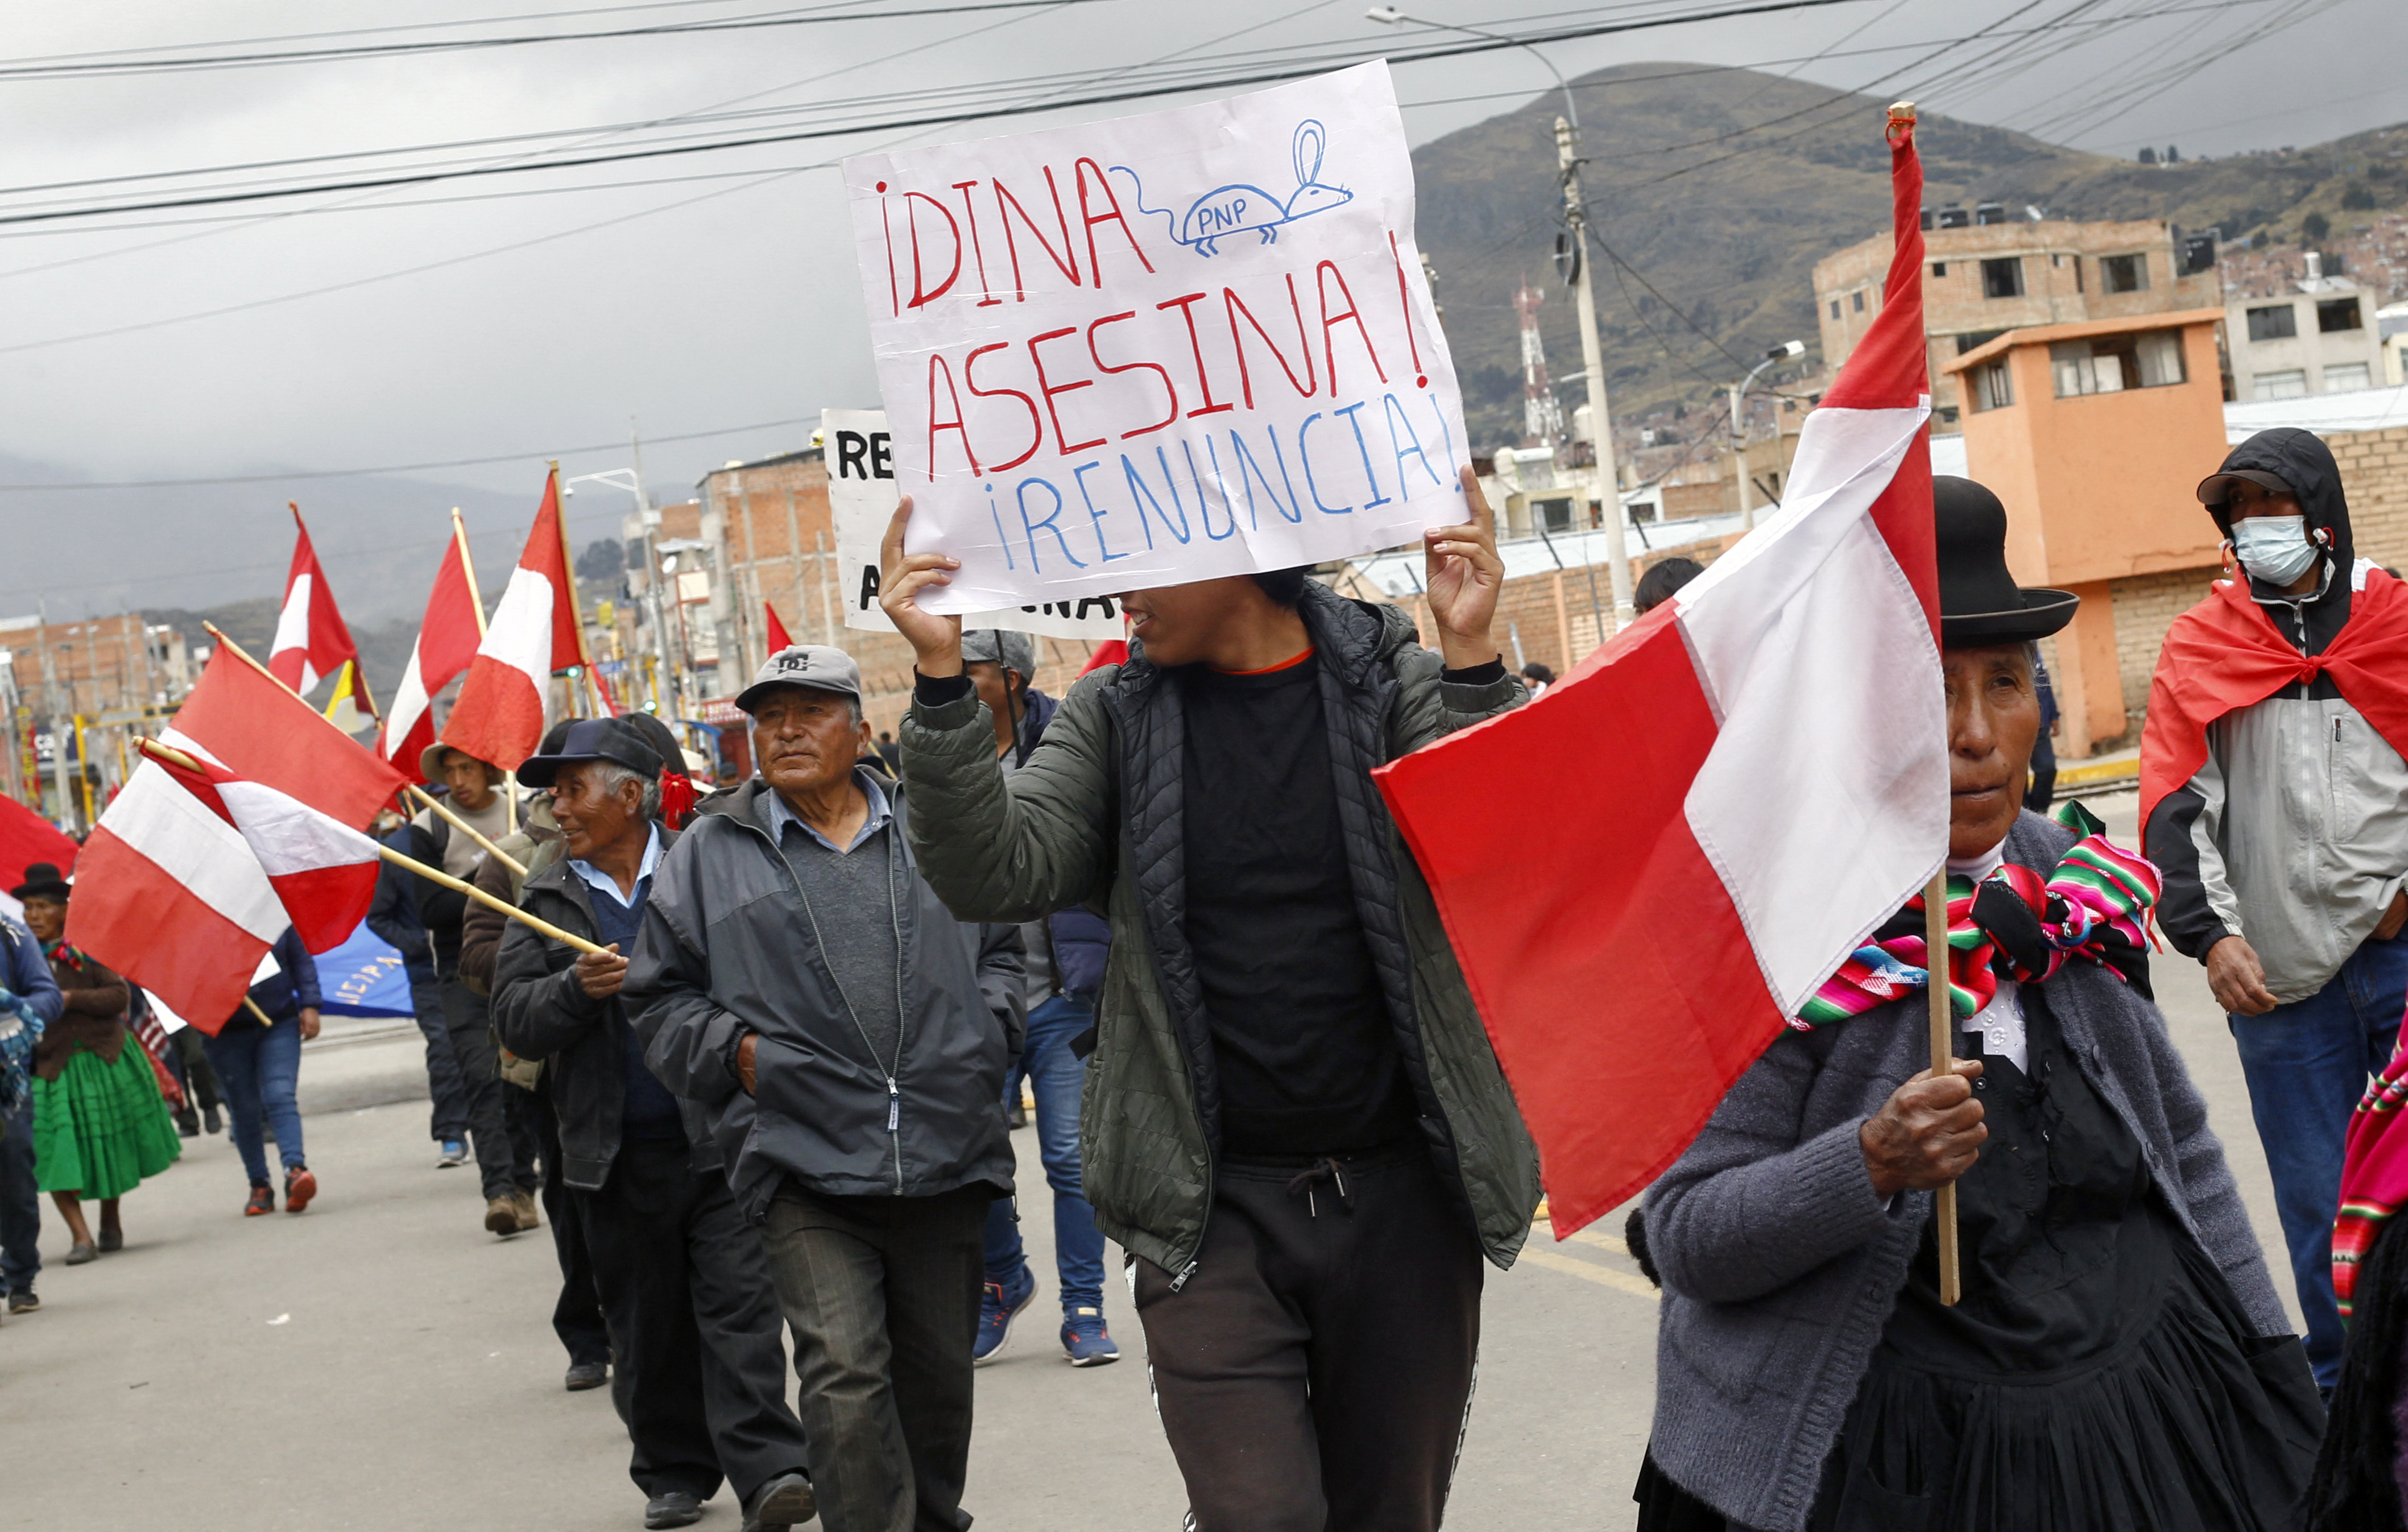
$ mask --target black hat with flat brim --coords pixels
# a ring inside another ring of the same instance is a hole
[[[56,865],[44,862],[28,864],[24,870],[24,881],[9,891],[11,896],[22,903],[30,899],[43,899],[60,903],[67,902],[70,893],[70,885]]]
[[[519,781],[534,788],[553,787],[562,767],[599,760],[624,766],[648,781],[658,780],[665,764],[642,733],[622,718],[577,720],[557,747],[550,752],[530,757],[518,767]]]
[[[1942,648],[1969,648],[2032,641],[2056,634],[2070,622],[2080,601],[2072,593],[2054,589],[2019,587],[2005,561],[2006,511],[1996,494],[1975,481],[1950,476],[1933,477],[1937,562]]]

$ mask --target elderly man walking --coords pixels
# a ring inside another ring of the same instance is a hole
[[[551,791],[566,856],[528,879],[520,902],[529,912],[609,950],[580,955],[514,922],[504,937],[496,966],[494,1017],[504,1045],[522,1056],[548,1060],[567,1183],[576,1198],[616,1357],[613,1396],[635,1447],[629,1474],[647,1496],[646,1527],[677,1527],[695,1522],[724,1475],[742,1501],[746,1532],[807,1523],[814,1511],[800,1426],[781,1400],[782,1345],[760,1239],[730,1197],[722,1154],[697,1110],[679,1102],[646,1067],[619,997],[662,857],[676,837],[658,828],[660,758],[625,720],[588,720],[571,725],[556,752],[523,763],[521,780]]]
[[[1126,1249],[1161,1418],[1202,1532],[1433,1532],[1441,1520],[1476,1369],[1484,1257],[1509,1266],[1526,1238],[1539,1194],[1536,1156],[1425,885],[1369,775],[1380,764],[1525,701],[1490,634],[1502,572],[1484,503],[1467,470],[1471,523],[1427,531],[1426,589],[1443,654],[1423,649],[1402,609],[1345,600],[1295,568],[1126,593],[1131,657],[1074,685],[1028,761],[1006,778],[994,766],[995,728],[965,669],[959,621],[922,610],[916,596],[946,580],[949,557],[902,554],[908,499],[889,530],[882,603],[917,652],[916,697],[903,725],[904,781],[922,802],[912,843],[947,904],[963,915],[1021,921],[1082,903],[1108,910],[1114,938],[1083,1104],[1082,1183],[1101,1228]]]
[[[2154,679],[2142,752],[2145,850],[2166,876],[2159,924],[2179,951],[2203,964],[2217,1001],[2229,1013],[2274,1189],[2317,1382],[2329,1394],[2338,1376],[2344,1335],[2329,1268],[2345,1137],[2354,1106],[2393,1051],[2408,990],[2408,587],[2354,554],[2348,509],[2331,451],[2305,430],[2262,431],[2234,450],[2197,493],[2233,548],[2244,578],[2222,582],[2169,631]]]
[[[1021,1031],[1022,942],[1015,925],[957,923],[920,877],[902,795],[860,764],[869,747],[855,662],[838,649],[799,645],[776,653],[736,701],[751,717],[759,777],[710,802],[663,863],[625,989],[652,1065],[672,1090],[708,1109],[719,1141],[738,1147],[731,1176],[738,1202],[767,1224],[771,1271],[796,1337],[801,1408],[823,1521],[830,1532],[938,1532],[970,1525],[960,1507],[968,1454],[984,1223],[990,1202],[1011,1192],[1012,1161],[999,1096]]]

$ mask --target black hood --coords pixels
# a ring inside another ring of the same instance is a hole
[[[2346,503],[2335,460],[2324,441],[2309,431],[2294,428],[2277,428],[2258,432],[2229,452],[2217,471],[2222,474],[2246,469],[2275,475],[2291,488],[2301,508],[2308,530],[2327,534],[2322,540],[2333,558],[2335,582],[2345,584],[2355,562],[2354,545]],[[2228,541],[2232,531],[2219,507],[2210,506],[2209,511]]]

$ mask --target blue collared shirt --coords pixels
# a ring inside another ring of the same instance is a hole
[[[869,809],[864,824],[848,846],[839,847],[796,814],[772,786],[767,791],[770,826],[781,845],[790,828],[799,829],[830,852],[846,853],[857,849],[892,822],[894,815],[888,799],[873,774],[864,767],[855,766],[853,780],[864,791]]]
[[[606,895],[622,908],[632,909],[635,905],[635,896],[623,895],[614,878],[580,859],[570,858],[569,867],[592,888]],[[662,852],[662,843],[657,823],[650,827],[648,843],[640,863],[637,885],[637,896],[640,896],[643,884],[656,870]]]

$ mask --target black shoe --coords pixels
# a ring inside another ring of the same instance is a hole
[[[810,1480],[800,1472],[787,1472],[773,1479],[762,1487],[744,1517],[742,1532],[780,1532],[810,1522],[816,1515],[815,1495]]]
[[[208,1135],[217,1135],[222,1131],[222,1122],[219,1109],[215,1106],[210,1106],[204,1109],[202,1116],[203,1127]]]
[[[567,1368],[565,1378],[565,1389],[571,1392],[585,1391],[604,1386],[609,1382],[609,1371],[607,1363],[597,1361],[575,1363]]]
[[[643,1525],[648,1529],[681,1527],[698,1521],[702,1514],[701,1503],[696,1496],[685,1491],[668,1491],[648,1499]]]
[[[41,1306],[41,1301],[34,1290],[28,1287],[23,1289],[12,1291],[7,1297],[7,1311],[12,1314],[37,1311]]]
[[[195,1138],[202,1135],[198,1114],[188,1107],[173,1113],[179,1137],[186,1138]]]

